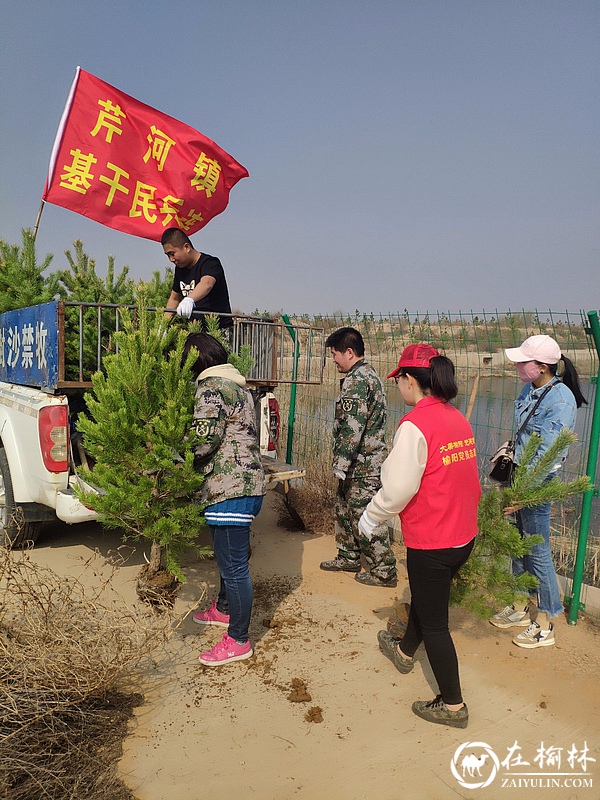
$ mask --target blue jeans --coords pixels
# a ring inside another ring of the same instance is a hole
[[[217,605],[219,611],[230,615],[228,633],[230,637],[240,642],[246,642],[249,637],[248,633],[251,615],[253,598],[253,589],[249,569],[250,526],[231,525],[233,526],[210,526],[210,530],[213,547],[220,575],[220,588]]]
[[[513,560],[513,574],[518,576],[527,571],[539,580],[538,588],[531,592],[532,596],[538,595],[538,607],[541,612],[545,612],[550,618],[558,616],[564,609],[562,604],[552,557],[550,545],[550,520],[551,502],[530,508],[523,508],[517,512],[516,519],[517,527],[522,537],[539,534],[545,538],[543,542],[535,545],[529,553],[521,558]]]
[[[228,635],[240,643],[248,641],[253,598],[253,589],[249,569],[250,541],[250,525],[252,518],[258,515],[262,505],[263,496],[236,498],[210,506],[205,509],[215,555],[220,575],[220,588],[216,609],[230,616]],[[236,519],[244,519],[243,524],[210,524],[210,520],[221,521]]]

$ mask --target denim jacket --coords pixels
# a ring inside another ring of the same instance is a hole
[[[547,393],[528,422],[525,429],[516,441],[515,450],[515,462],[520,464],[520,457],[532,433],[536,433],[541,437],[542,442],[531,464],[535,464],[552,444],[562,429],[567,428],[574,430],[575,425],[577,408],[574,396],[568,387],[559,380],[553,379],[553,386]],[[538,388],[531,383],[526,383],[515,403],[515,432],[519,430],[531,410],[548,385]],[[550,470],[550,475],[560,469],[567,454],[566,448]]]

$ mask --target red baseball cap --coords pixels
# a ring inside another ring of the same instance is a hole
[[[396,378],[402,369],[413,367],[414,368],[429,368],[431,359],[441,355],[435,348],[428,344],[424,343],[408,345],[403,351],[400,357],[397,368],[390,373],[386,378]]]

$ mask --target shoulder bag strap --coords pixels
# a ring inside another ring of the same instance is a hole
[[[519,437],[525,428],[530,419],[537,409],[543,399],[550,390],[558,381],[558,379],[554,379],[547,385],[545,389],[539,397],[537,401],[525,420],[515,435],[515,443],[519,438]]]

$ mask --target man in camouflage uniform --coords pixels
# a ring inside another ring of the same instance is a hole
[[[336,558],[320,563],[321,569],[328,571],[344,571],[356,573],[355,579],[364,585],[395,587],[397,582],[396,560],[391,548],[387,523],[379,524],[370,540],[358,532],[358,523],[363,511],[380,487],[380,467],[388,455],[385,442],[386,400],[383,386],[374,369],[364,360],[364,343],[360,332],[353,328],[345,327],[333,332],[326,341],[340,374],[344,375],[336,405],[333,433],[333,470],[338,482],[335,510],[335,536],[338,553]],[[369,569],[361,573],[361,553]]]

